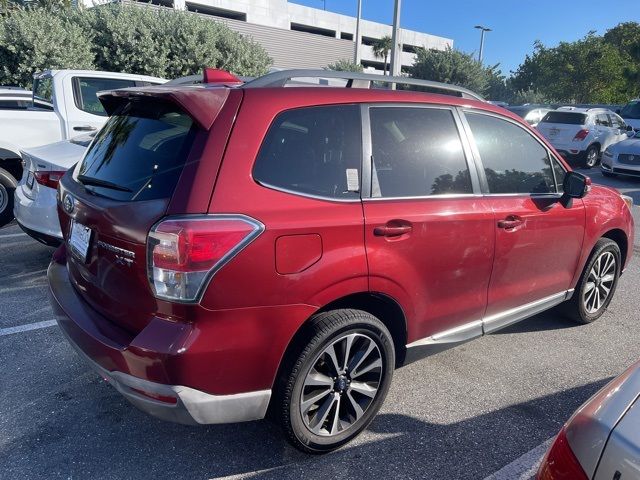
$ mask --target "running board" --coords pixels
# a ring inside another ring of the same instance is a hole
[[[571,298],[575,289],[570,289],[518,307],[486,317],[481,320],[476,320],[413,342],[406,346],[407,351],[405,363],[410,363],[423,357],[435,354],[479,337],[485,334],[492,333],[506,327],[547,310]]]

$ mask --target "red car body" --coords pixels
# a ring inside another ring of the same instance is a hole
[[[414,199],[331,201],[265,187],[252,178],[253,165],[270,126],[280,112],[312,106],[342,104],[429,105],[486,112],[519,124],[549,149],[566,170],[570,170],[549,144],[518,117],[498,107],[468,99],[424,93],[341,88],[296,88],[154,87],[113,93],[102,97],[108,110],[134,96],[163,100],[183,108],[198,125],[190,155],[171,198],[126,203],[90,194],[71,172],[61,180],[58,193],[61,226],[67,243],[56,251],[49,270],[52,301],[61,328],[74,346],[135,405],[157,416],[187,423],[210,423],[257,419],[265,414],[281,362],[300,329],[316,312],[336,307],[364,309],[381,318],[393,336],[399,364],[417,347],[437,347],[444,331],[447,344],[481,335],[519,319],[518,309],[525,304],[529,315],[566,299],[572,291],[596,242],[605,235],[619,243],[625,265],[632,253],[633,221],[628,206],[616,191],[595,185],[584,198],[561,206],[557,197],[541,199],[526,195],[492,195],[448,196]],[[149,233],[163,217],[192,215],[227,214],[250,216],[264,226],[263,231],[215,273],[197,303],[174,302],[157,298],[150,286],[146,258]],[[86,264],[69,253],[70,220],[91,228],[92,235]],[[498,221],[514,215],[525,220],[515,232],[495,227]],[[68,194],[76,200],[71,214],[61,204]],[[119,249],[135,254],[134,262],[123,262]]]

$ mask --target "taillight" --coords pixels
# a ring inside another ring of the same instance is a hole
[[[582,141],[586,138],[589,133],[589,130],[585,129],[580,129],[582,130],[578,131],[573,140],[574,141]]]
[[[57,189],[59,181],[66,172],[67,171],[35,171],[34,176],[35,180],[40,184],[54,189]]]
[[[537,475],[537,480],[589,480],[570,447],[567,439],[564,426],[560,431],[549,450],[548,450],[543,459]]]
[[[149,281],[156,297],[172,301],[189,302],[199,301],[204,289],[213,275],[225,264],[264,230],[264,226],[259,222],[246,216],[222,214],[218,215],[169,217],[153,227],[148,236],[147,243],[147,261]]]

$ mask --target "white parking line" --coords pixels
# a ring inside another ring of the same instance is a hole
[[[14,234],[0,235],[0,239],[5,238],[14,238],[28,235],[25,233],[18,233]]]
[[[0,337],[11,334],[24,332],[34,330],[46,328],[56,325],[56,320],[46,320],[48,321],[43,321],[29,324],[12,327],[9,327],[0,329]]]
[[[555,437],[552,437],[523,455],[504,467],[485,478],[484,480],[528,480],[534,478],[543,456],[549,447]]]

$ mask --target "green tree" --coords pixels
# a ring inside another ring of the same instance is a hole
[[[546,47],[539,42],[534,44],[534,52],[526,57],[513,76],[511,83],[515,91],[536,91],[547,97],[554,98],[562,102],[589,103],[619,103],[627,101],[630,95],[628,81],[625,73],[629,67],[629,57],[614,46],[592,32],[582,39],[575,42],[561,42],[558,46],[551,48]]]
[[[331,64],[327,65],[326,69],[336,71],[359,72],[363,71],[362,65],[356,63],[348,59],[341,59]]]
[[[227,69],[238,75],[255,76],[266,73],[272,62],[264,49],[255,42],[231,30],[225,25],[188,12],[178,12],[171,10],[157,10],[117,4],[113,4],[90,9],[79,16],[87,34],[93,37],[93,48],[97,69],[144,74],[172,78],[198,73],[206,66]]]
[[[387,73],[387,66],[389,54],[393,45],[393,39],[389,36],[385,36],[375,40],[372,45],[373,52],[375,57],[384,60],[383,74],[386,75]]]
[[[93,67],[93,56],[90,43],[87,39],[85,31],[73,20],[74,16],[58,15],[47,9],[20,9],[0,19],[0,84],[18,85],[29,88],[32,83],[33,73],[43,70],[69,68],[80,69]]]
[[[469,89],[485,96],[489,88],[489,76],[487,70],[471,55],[449,48],[445,50],[430,50],[420,47],[417,51],[416,59],[410,73],[413,77],[461,86]],[[490,70],[495,73],[492,66]]]

